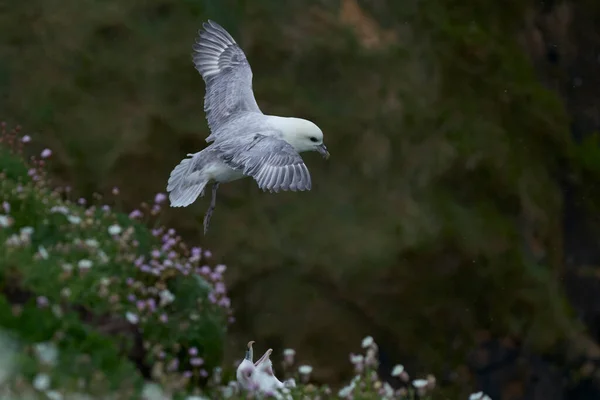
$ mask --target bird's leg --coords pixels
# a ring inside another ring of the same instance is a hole
[[[217,190],[219,186],[219,185],[218,181],[213,184],[212,191],[212,196],[210,205],[205,215],[204,220],[204,234],[206,235],[209,226],[210,220],[215,208],[216,204],[216,198]]]

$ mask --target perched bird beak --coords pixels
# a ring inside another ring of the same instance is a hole
[[[254,342],[255,341],[250,341],[247,346],[248,348],[247,352],[246,350],[245,360],[252,362],[253,358],[253,350],[252,346]]]
[[[328,152],[327,148],[324,144],[320,144],[322,145],[317,146],[317,151],[326,159],[328,159],[330,157],[330,153]]]
[[[260,364],[269,358],[273,350],[272,349],[268,349],[262,357],[254,363],[255,367],[259,366]]]

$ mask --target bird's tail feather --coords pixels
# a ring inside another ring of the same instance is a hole
[[[194,157],[184,159],[173,169],[168,180],[167,191],[169,194],[169,199],[172,207],[186,207],[195,201],[199,196],[202,197],[204,193],[204,189],[208,181],[199,170],[194,168]],[[188,153],[188,156],[195,156]]]

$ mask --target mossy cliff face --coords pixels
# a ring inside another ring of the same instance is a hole
[[[249,338],[302,349],[320,379],[333,381],[348,371],[335,365],[366,332],[381,337],[391,358],[406,357],[416,365],[434,366],[439,372],[462,363],[479,330],[496,337],[516,336],[527,347],[543,352],[572,337],[580,328],[571,319],[559,279],[563,263],[563,198],[560,177],[569,169],[580,175],[580,152],[572,143],[564,105],[552,87],[545,87],[526,51],[528,22],[542,11],[525,2],[478,1],[467,6],[457,1],[325,1],[253,2],[105,1],[86,5],[70,0],[55,6],[42,0],[15,4],[1,18],[5,40],[0,52],[2,63],[2,108],[13,119],[45,133],[48,144],[57,150],[56,173],[85,195],[119,186],[131,205],[165,187],[169,172],[186,153],[202,148],[208,132],[202,109],[203,83],[188,58],[195,33],[204,19],[213,18],[229,29],[245,50],[253,67],[255,95],[265,113],[307,117],[321,126],[333,158],[326,162],[311,153],[305,156],[314,180],[312,192],[270,195],[259,192],[250,179],[223,186],[209,235],[202,238],[200,227],[207,200],[186,209],[169,212],[170,221],[191,239],[209,245],[232,268],[230,282],[238,320],[231,342],[241,348]]]

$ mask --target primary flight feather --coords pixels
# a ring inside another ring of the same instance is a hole
[[[208,20],[198,34],[192,58],[195,66],[205,81],[206,89],[204,108],[211,133],[206,139],[209,145],[200,152],[190,154],[173,169],[168,180],[167,190],[172,207],[186,207],[203,195],[207,183],[213,182],[211,203],[204,219],[204,230],[206,234],[216,203],[216,194],[220,183],[228,182],[248,176],[253,177],[260,189],[272,192],[310,190],[312,185],[310,174],[299,153],[306,151],[317,151],[328,159],[329,153],[323,142],[323,134],[320,128],[312,122],[304,119],[266,115],[259,108],[252,89],[252,70],[243,51],[228,32],[216,22]]]

